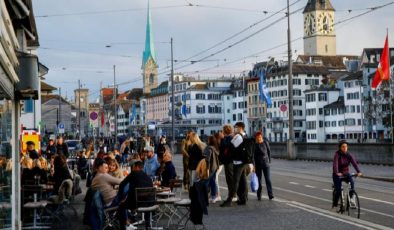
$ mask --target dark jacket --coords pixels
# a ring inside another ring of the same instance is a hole
[[[26,152],[28,153],[30,158],[34,160],[34,159],[38,159],[39,157],[39,155],[36,150],[32,149],[34,150],[28,151]]]
[[[243,140],[241,144],[236,147],[231,143],[230,146],[231,146],[230,149],[231,156],[233,161],[240,161],[244,163],[245,158],[243,148],[245,148],[245,146],[244,139],[247,138],[246,134],[243,135],[239,134],[236,135],[235,134],[233,138],[236,138],[237,136],[238,135],[241,135],[241,136]]]
[[[220,145],[219,154],[219,158],[220,164],[228,164],[232,162],[232,159],[230,153],[231,144],[232,136],[230,135],[227,136],[226,135],[222,141],[221,141]]]
[[[189,165],[188,163],[189,170],[196,170],[198,164],[201,159],[203,159],[203,153],[202,151],[197,144],[192,144],[194,145],[189,146],[189,151],[188,149],[189,157]]]
[[[167,143],[161,144],[163,143],[159,143],[157,147],[157,152],[158,158],[163,158],[163,156],[164,152],[168,149],[170,149],[169,145]]]
[[[359,174],[360,170],[354,156],[349,153],[342,153],[341,151],[337,151],[334,156],[333,165],[333,173],[335,174],[339,173],[348,174],[349,172],[349,165],[352,164],[355,169]]]
[[[190,214],[190,219],[195,225],[199,224],[203,224],[202,220],[203,218],[203,214],[204,214],[208,215],[208,211],[207,206],[209,205],[208,200],[208,194],[207,187],[204,182],[195,182],[191,188],[190,189],[189,197],[191,201]]]
[[[165,162],[164,166],[164,170],[161,175],[162,178],[161,185],[165,187],[169,187],[170,181],[170,180],[175,179],[177,175],[176,172],[175,168],[172,162],[173,161],[167,161],[169,162]]]
[[[56,147],[57,152],[55,153],[59,154],[62,154],[68,158],[69,156],[68,147],[66,143],[62,143],[61,145],[57,144]]]
[[[269,165],[271,161],[271,152],[269,144],[267,140],[265,138],[263,142],[264,143],[259,144],[255,143],[253,147],[254,149],[254,165],[259,168],[265,167],[269,167]]]
[[[52,155],[56,154],[57,153],[56,146],[57,145],[48,145],[45,152],[48,160],[50,160]]]
[[[33,175],[35,176],[39,176],[40,178],[40,179],[39,183],[42,184],[46,184],[48,181],[48,175],[46,170],[38,168],[39,167],[34,167],[32,170]]]
[[[64,180],[68,179],[72,179],[72,178],[69,171],[67,167],[58,167],[54,168],[54,173],[53,177],[54,183],[54,193],[57,194],[60,186]]]
[[[131,172],[121,183],[119,187],[119,191],[123,191],[125,186],[129,183],[129,189],[127,198],[125,202],[126,202],[126,206],[127,208],[132,210],[136,209],[136,199],[135,190],[136,188],[140,188],[153,187],[152,179],[145,173],[142,171],[131,171]]]

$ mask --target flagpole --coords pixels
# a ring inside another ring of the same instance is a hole
[[[390,47],[388,44],[388,62],[389,80],[389,97],[390,113],[390,117],[391,135],[391,143],[394,144],[394,140],[393,123],[393,116],[392,99],[392,81],[391,77],[390,56]],[[387,30],[386,35],[388,39],[388,28],[385,30]]]

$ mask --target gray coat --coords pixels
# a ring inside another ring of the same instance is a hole
[[[219,151],[212,146],[207,146],[204,151],[204,154],[203,154],[207,161],[207,168],[209,169],[209,173],[215,172],[219,167]]]

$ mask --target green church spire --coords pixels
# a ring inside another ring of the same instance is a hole
[[[150,7],[149,0],[148,0],[147,19],[146,32],[145,49],[143,53],[143,61],[142,66],[144,67],[146,64],[150,56],[153,60],[156,64],[157,62],[156,55],[153,41],[152,28],[151,15],[150,11]]]

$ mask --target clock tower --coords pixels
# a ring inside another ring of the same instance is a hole
[[[335,9],[333,7],[330,0],[309,0],[303,12],[304,18],[304,55],[329,56],[336,56],[336,38],[334,24]]]

